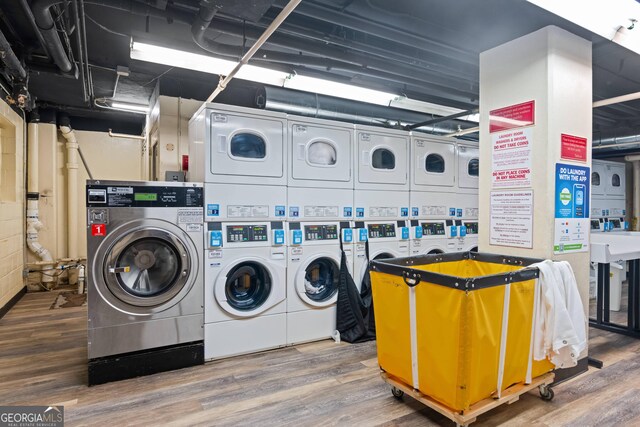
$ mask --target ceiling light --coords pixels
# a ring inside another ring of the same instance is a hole
[[[388,93],[336,82],[300,75],[294,75],[285,81],[283,86],[286,88],[311,92],[364,102],[388,106],[391,101],[396,98],[395,94]]]
[[[529,2],[557,15],[607,39],[615,42],[640,54],[640,31],[634,30],[634,24],[640,17],[640,3],[635,0],[609,0],[605,1],[599,0],[528,0]]]
[[[174,67],[181,68],[219,75],[226,75],[235,67],[236,63],[232,61],[225,60],[205,55],[138,42],[132,40],[130,53],[130,57],[133,59],[156,63]],[[267,84],[282,86],[284,81],[289,75],[288,73],[250,65],[244,65],[235,77],[246,80]]]
[[[143,105],[126,103],[122,102],[111,102],[110,107],[114,109],[146,114],[149,110],[149,106]]]
[[[395,97],[389,104],[390,107],[403,109],[420,112],[433,115],[442,116],[444,117],[464,112],[466,110],[444,106],[437,104],[415,100],[402,96],[400,97]],[[479,123],[479,114],[475,114],[470,114],[467,116],[459,117],[457,120],[469,121]]]

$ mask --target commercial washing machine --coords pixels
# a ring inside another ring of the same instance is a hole
[[[354,128],[352,124],[304,117],[288,116],[289,161],[288,188],[289,220],[300,221],[350,220],[353,216],[353,140]]]
[[[282,113],[218,104],[206,104],[197,111],[189,123],[189,153],[190,159],[188,177],[190,181],[205,183],[205,215],[207,221],[234,221],[274,219],[284,220],[286,216],[287,154],[287,141],[286,115]]]
[[[359,287],[362,282],[369,261],[377,259],[407,257],[410,255],[410,230],[409,225],[406,220],[398,220],[396,221],[378,221],[356,222],[354,231],[355,243],[354,272],[353,276],[356,283]],[[369,249],[369,256],[367,260],[366,247],[367,241]]]
[[[205,359],[209,360],[274,348],[286,345],[286,252],[284,223],[280,221],[230,223],[207,222],[205,261]]]
[[[628,229],[628,224],[626,221],[626,199],[625,186],[626,180],[625,165],[621,163],[601,160],[593,160],[591,178],[591,230],[595,232],[602,231],[624,231]]]
[[[369,126],[355,125],[355,155],[354,159],[355,171],[354,194],[355,220],[370,220],[374,221],[383,220],[409,219],[409,132],[380,128]]]
[[[288,222],[289,238],[287,274],[287,345],[330,338],[336,330],[336,307],[341,259],[340,240],[341,236],[349,270],[353,274],[353,254],[352,231],[349,222]]]
[[[447,236],[446,229],[445,220],[414,220],[411,220],[411,235],[410,248],[411,256],[430,254],[440,254],[455,251],[453,244]]]
[[[203,363],[203,249],[203,193],[201,184],[163,182],[88,181],[86,189],[87,205],[88,356],[89,360],[88,380],[91,385]]]

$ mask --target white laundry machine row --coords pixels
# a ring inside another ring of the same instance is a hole
[[[353,148],[354,128],[353,124],[289,115],[287,121],[288,125],[288,151],[289,155],[288,166],[288,219],[296,221],[352,220],[353,216],[353,189],[354,183]]]
[[[368,263],[373,260],[377,259],[406,257],[410,256],[410,226],[408,220],[403,219],[399,220],[361,221],[355,221],[354,238],[355,242],[354,253],[354,269],[353,277],[357,286],[360,286],[367,270]]]
[[[205,217],[207,221],[261,221],[267,219],[285,220],[287,203],[287,114],[220,104],[205,104],[195,114],[189,122],[189,150],[190,160],[188,176],[189,181],[205,182]]]
[[[593,232],[604,231],[623,231],[628,229],[628,224],[626,220],[626,179],[625,164],[623,163],[599,160],[593,160],[592,164],[591,185],[591,229]]]
[[[87,181],[87,255],[88,329],[88,384],[93,385],[203,363],[203,252],[202,247],[203,225],[203,197],[202,184],[166,182]]]
[[[409,219],[409,132],[361,125],[355,125],[354,194],[355,220],[382,220]]]
[[[287,328],[287,345],[324,339],[332,337],[336,329],[336,310],[342,253],[340,242],[342,238],[348,272],[353,273],[353,231],[349,222],[324,221],[320,222],[291,222],[287,223],[289,238],[287,276],[287,302],[286,306]]]
[[[204,353],[205,361],[274,348],[286,345],[287,332],[286,313],[286,264],[285,228],[283,221],[258,221],[254,222],[209,222],[205,233],[204,298],[205,317],[204,322]]]

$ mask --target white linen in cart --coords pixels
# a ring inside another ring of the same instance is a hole
[[[547,358],[558,368],[567,368],[575,366],[581,353],[587,347],[587,325],[582,302],[578,290],[574,274],[570,265],[567,261],[556,262],[546,260],[529,267],[536,267],[541,271],[536,288],[536,299],[533,326],[533,358],[538,361]]]

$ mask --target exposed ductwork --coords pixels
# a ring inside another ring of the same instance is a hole
[[[63,73],[77,75],[77,68],[68,56],[58,34],[50,9],[55,5],[63,2],[63,0],[37,0],[32,4],[32,9],[35,20],[38,27],[46,44],[46,48],[54,62]]]

